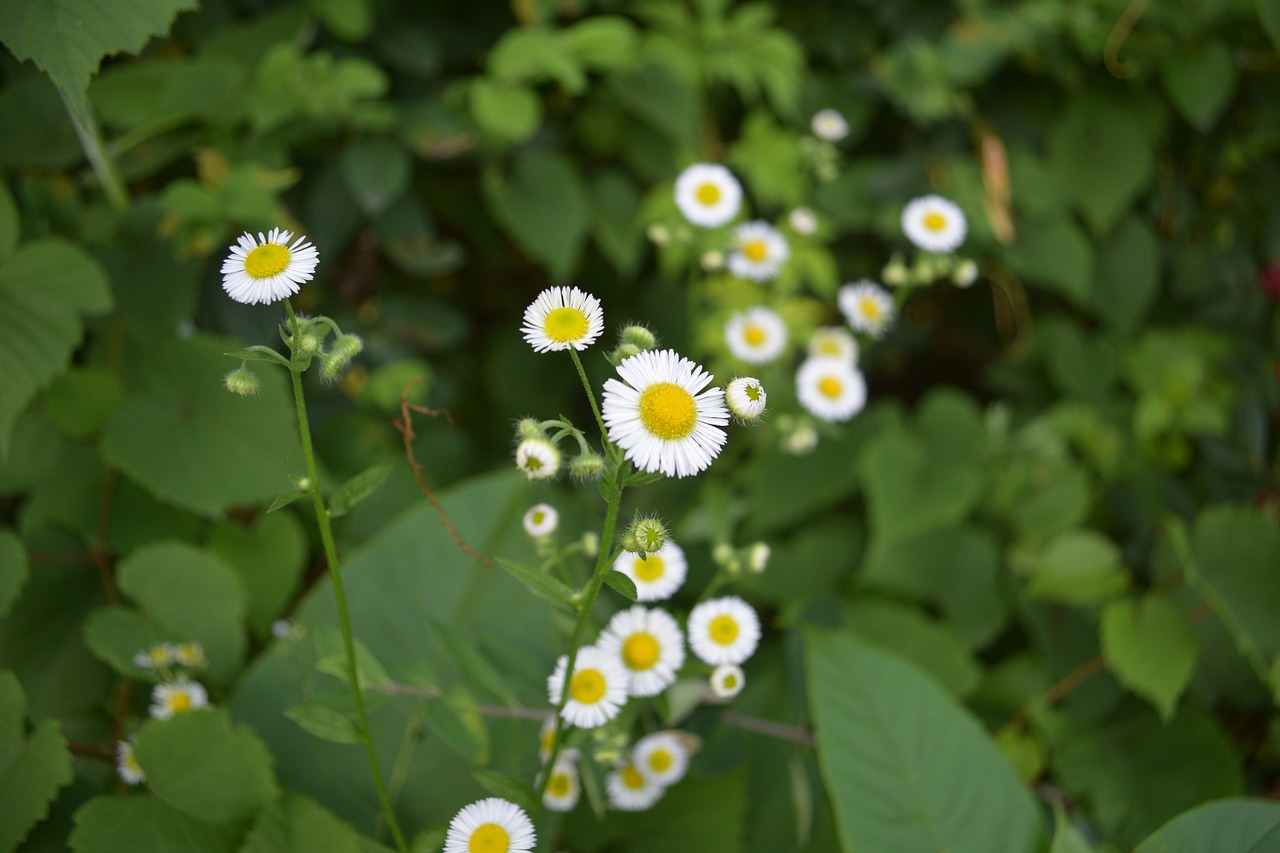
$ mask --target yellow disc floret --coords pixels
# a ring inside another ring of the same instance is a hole
[[[720,645],[730,645],[737,639],[739,632],[738,621],[728,614],[722,614],[712,619],[708,627],[708,633],[712,641]]]
[[[544,331],[549,338],[558,343],[564,343],[579,340],[588,332],[588,320],[586,316],[581,310],[570,307],[561,307],[552,310],[548,313],[544,321]]]
[[[842,383],[837,377],[831,376],[824,376],[817,384],[819,392],[829,399],[836,399],[840,397],[842,392]]]
[[[639,410],[641,421],[649,433],[661,439],[670,440],[682,439],[692,432],[697,422],[697,408],[693,395],[679,385],[670,382],[654,383],[644,390],[639,399]]]
[[[636,577],[643,581],[651,583],[661,578],[665,573],[665,565],[663,559],[655,554],[649,554],[645,559],[638,558],[634,561],[633,570]]]
[[[648,670],[656,664],[660,656],[660,647],[655,637],[649,633],[641,631],[632,634],[624,642],[622,648],[622,657],[628,668],[632,670]]]
[[[185,692],[176,692],[169,697],[169,706],[174,713],[183,712],[187,711],[191,709],[192,701],[190,695]]]
[[[632,764],[627,764],[623,769],[621,773],[623,782],[626,787],[633,789],[643,789],[646,784],[644,777],[639,772]]]
[[[509,835],[505,829],[495,823],[487,823],[478,827],[471,835],[468,845],[468,853],[507,853],[510,845]]]
[[[875,299],[865,295],[860,301],[860,306],[863,314],[868,321],[875,322],[882,316],[882,309],[880,303]]]
[[[745,257],[754,262],[763,262],[767,257],[768,251],[766,243],[762,240],[752,240],[745,243],[742,247],[742,252]]]
[[[721,192],[718,186],[713,183],[708,182],[700,185],[695,192],[695,196],[699,203],[708,206],[715,205],[721,198]]]
[[[557,798],[563,798],[568,796],[571,790],[572,783],[570,777],[567,773],[558,773],[553,774],[548,784],[548,793]]]
[[[273,277],[283,272],[288,266],[291,256],[289,249],[285,246],[273,243],[266,243],[254,249],[245,257],[244,266],[245,272],[251,277],[257,279],[264,279]]]
[[[746,342],[752,346],[761,346],[766,340],[767,334],[763,328],[758,324],[750,323],[743,329],[743,336]]]
[[[597,669],[585,669],[575,673],[570,683],[570,695],[576,701],[585,705],[592,705],[598,702],[604,697],[606,690],[606,680],[603,674]]]
[[[946,217],[938,212],[934,211],[926,214],[923,219],[923,223],[926,229],[933,232],[939,232],[946,228],[947,222]]]
[[[657,773],[662,773],[668,770],[672,766],[673,758],[670,752],[664,749],[657,749],[650,754],[648,763],[651,769]]]

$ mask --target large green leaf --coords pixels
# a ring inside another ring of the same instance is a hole
[[[1136,216],[1123,221],[1100,250],[1092,297],[1095,313],[1111,328],[1123,333],[1133,333],[1145,316],[1158,291],[1159,283],[1160,246],[1153,229]]]
[[[962,698],[972,692],[982,677],[982,671],[964,643],[949,626],[932,620],[917,608],[860,596],[845,608],[846,624],[850,632],[866,642],[895,654],[915,664],[938,681],[951,695]]]
[[[912,666],[846,634],[816,631],[806,634],[806,670],[819,762],[836,815],[845,853],[867,850],[949,851],[953,853],[1014,853],[1037,850],[1044,831],[1034,800],[975,719],[933,682]]]
[[[1091,530],[1078,529],[1066,531],[1053,537],[1042,548],[1022,548],[1011,551],[1010,562],[1015,570],[1028,576],[1026,591],[1028,597],[1056,601],[1083,606],[1102,602],[1121,592],[1128,586],[1129,576],[1122,563],[1120,549],[1103,535]]]
[[[58,790],[72,782],[71,756],[56,720],[43,720],[28,737],[26,729],[27,706],[26,697],[18,680],[11,672],[0,672],[0,791],[4,792],[4,807],[0,809],[0,849],[14,849],[27,835],[33,824],[44,817]]]
[[[1273,801],[1245,799],[1224,799],[1195,807],[1175,817],[1139,844],[1134,853],[1200,853],[1211,850],[1217,853],[1263,853],[1280,848],[1280,805]]]
[[[1034,284],[1061,295],[1080,306],[1089,302],[1094,259],[1092,247],[1085,233],[1075,220],[1065,216],[1059,216],[1048,220],[1028,222],[1019,226],[1017,241],[1009,250],[1008,260],[1013,269]]]
[[[272,624],[284,611],[302,578],[307,554],[307,540],[302,527],[295,516],[289,513],[274,513],[260,516],[248,525],[229,520],[212,527],[206,547],[235,571],[247,596],[247,618],[250,629],[260,638],[269,637]]]
[[[232,830],[194,817],[159,799],[141,796],[122,797],[104,796],[91,799],[74,814],[76,826],[69,840],[70,848],[78,853],[116,853],[126,850],[136,853],[172,853],[177,850],[198,851],[202,853],[230,853],[237,850],[236,835]]]
[[[333,853],[361,853],[364,848],[358,835],[351,826],[341,821],[314,801],[294,792],[286,792],[282,798],[260,813],[240,849],[240,853],[292,853],[296,851],[329,851]]]
[[[6,615],[13,604],[17,599],[28,578],[27,556],[21,540],[10,531],[0,529],[0,617]]]
[[[1154,175],[1155,159],[1145,128],[1133,105],[1091,96],[1068,98],[1066,109],[1059,114],[1049,132],[1048,147],[1050,166],[1059,184],[1072,199],[1096,232],[1108,232]]]
[[[1169,599],[1158,596],[1148,596],[1138,601],[1121,600],[1110,603],[1103,611],[1100,629],[1102,652],[1108,667],[1121,683],[1150,700],[1166,721],[1172,717],[1178,697],[1186,686],[1195,668],[1198,648],[1197,636],[1185,613]]]
[[[495,170],[486,173],[485,194],[494,217],[529,255],[547,266],[552,278],[563,281],[575,266],[590,224],[589,200],[578,171],[572,162],[560,153],[534,150],[517,154],[512,171],[506,176]]]
[[[1169,52],[1160,65],[1161,76],[1172,101],[1186,120],[1202,132],[1209,132],[1228,104],[1236,82],[1236,60],[1230,47],[1216,40]]]

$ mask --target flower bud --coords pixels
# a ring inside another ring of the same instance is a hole
[[[322,378],[330,381],[336,379],[352,360],[357,355],[363,350],[363,342],[358,336],[351,334],[343,334],[337,338],[329,352],[322,356],[320,371]]]
[[[653,349],[656,345],[656,339],[653,333],[645,327],[640,325],[629,325],[622,330],[620,337],[622,345],[631,345],[640,350],[646,350]]]
[[[905,265],[900,258],[895,255],[885,267],[882,271],[882,277],[885,284],[892,287],[896,287],[906,284],[909,278],[909,272]]]
[[[531,438],[545,439],[545,433],[539,421],[532,418],[524,418],[518,421],[516,428],[517,436],[520,440],[533,439]]]
[[[793,455],[804,455],[815,449],[818,443],[818,434],[811,426],[803,425],[798,427],[786,438],[785,449]]]
[[[530,536],[536,538],[549,536],[555,531],[558,525],[558,511],[553,507],[544,503],[539,503],[530,508],[524,515],[522,520],[525,531]]]
[[[745,683],[745,677],[742,669],[736,665],[726,664],[715,667],[709,679],[710,688],[714,696],[721,699],[730,699],[740,693]]]
[[[965,259],[956,267],[952,274],[952,279],[955,285],[961,288],[968,288],[976,281],[979,271],[976,262],[970,259]]]
[[[306,333],[296,339],[296,351],[300,354],[308,356],[312,356],[319,353],[323,343],[322,338],[314,334]]]
[[[623,343],[612,352],[609,356],[610,362],[616,366],[626,359],[639,353],[642,349],[631,343]]]
[[[598,478],[602,475],[605,465],[605,460],[600,455],[593,452],[585,452],[570,460],[569,472],[572,477],[579,480],[593,480]]]
[[[646,554],[656,552],[664,546],[668,538],[668,533],[664,524],[655,517],[639,517],[632,521],[624,535],[622,541],[623,548],[628,551],[639,554]]]
[[[597,556],[599,549],[599,535],[592,531],[587,531],[582,536],[580,542],[584,555],[589,558]]]
[[[764,572],[771,556],[771,549],[765,542],[756,542],[748,549],[747,562],[748,568],[754,573],[758,574]]]
[[[515,456],[516,467],[524,473],[530,480],[552,478],[558,473],[561,463],[560,453],[554,445],[545,439],[537,438],[530,438],[523,441],[517,446]]]
[[[733,547],[727,543],[720,543],[715,545],[712,551],[712,557],[714,562],[721,565],[728,564],[733,558]]]
[[[811,236],[816,232],[818,225],[817,217],[811,209],[806,207],[798,207],[790,212],[788,219],[791,228],[798,234],[804,236]]]
[[[669,229],[662,225],[658,224],[650,225],[646,233],[649,240],[657,246],[664,246],[670,243],[671,237]]]
[[[745,422],[753,422],[759,419],[765,409],[768,398],[762,385],[757,379],[750,377],[739,377],[729,383],[725,391],[725,403],[731,413]]]
[[[713,272],[723,269],[726,261],[724,253],[716,250],[711,250],[703,254],[700,259],[700,264],[704,271]]]
[[[243,364],[238,368],[224,376],[224,386],[231,392],[241,396],[253,396],[259,393],[262,387],[260,378],[250,368]]]

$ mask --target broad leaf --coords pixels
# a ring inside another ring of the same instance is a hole
[[[339,517],[346,514],[353,507],[374,493],[390,474],[393,467],[385,463],[372,466],[353,477],[345,483],[330,497],[328,512],[331,517]]]
[[[1103,536],[1091,530],[1079,529],[1064,532],[1056,536],[1041,548],[1025,548],[1011,552],[1010,561],[1015,569],[1028,577],[1026,592],[1029,597],[1085,606],[1108,600],[1123,591],[1129,585],[1129,576],[1121,562],[1119,548]]]
[[[153,672],[144,671],[133,663],[135,653],[162,642],[180,642],[191,638],[184,636],[173,636],[154,621],[128,608],[112,606],[92,612],[84,625],[85,643],[96,656],[113,667],[117,672],[130,677],[155,676]]]
[[[177,850],[200,851],[204,853],[232,853],[238,849],[235,831],[192,816],[159,799],[142,796],[100,796],[90,800],[77,810],[74,817],[76,826],[68,842],[75,853],[118,853],[124,849],[135,853],[172,853]]]
[[[308,544],[304,530],[293,514],[278,513],[260,516],[247,526],[233,521],[223,522],[211,528],[207,542],[208,550],[236,572],[247,597],[247,618],[250,629],[261,639],[270,636],[272,623],[282,615],[301,581],[306,561]]]
[[[354,142],[342,153],[339,162],[349,192],[368,216],[375,217],[387,210],[408,189],[412,175],[412,160],[404,147],[387,140],[372,139]]]
[[[26,730],[27,702],[21,685],[12,673],[0,671],[0,791],[4,792],[4,807],[0,809],[0,849],[15,849],[36,822],[45,816],[59,789],[71,783],[73,778],[70,753],[56,720],[42,720],[29,737]]]
[[[1187,121],[1202,132],[1210,131],[1229,102],[1236,83],[1236,60],[1231,49],[1220,41],[1212,41],[1168,52],[1160,65],[1161,77],[1173,103]]]
[[[1191,678],[1197,659],[1198,641],[1194,630],[1183,611],[1166,597],[1150,595],[1138,601],[1120,600],[1110,603],[1103,611],[1100,630],[1102,652],[1108,667],[1120,682],[1152,702],[1166,722],[1172,717],[1179,696]]]
[[[571,601],[575,592],[561,581],[535,567],[517,561],[496,557],[496,564],[509,573],[535,594],[556,605],[571,612],[574,610]]]
[[[290,791],[260,813],[240,848],[238,853],[293,853],[297,851],[330,851],[334,853],[360,853],[368,849],[354,829],[313,800],[300,794]]]
[[[630,601],[637,601],[638,597],[638,592],[634,583],[629,576],[621,572],[615,571],[607,571],[604,576],[604,583]]]
[[[360,742],[361,738],[355,725],[346,714],[320,704],[304,704],[285,709],[284,714],[310,734],[330,742],[346,744]]]
[[[28,578],[27,556],[21,540],[11,531],[0,529],[0,617],[5,616],[19,596]]]
[[[485,195],[494,217],[528,254],[546,266],[554,279],[561,280],[568,276],[576,264],[590,224],[589,201],[577,168],[562,154],[534,150],[517,155],[511,173],[504,175],[496,170],[488,171],[485,183]]]
[[[530,88],[523,86],[508,86],[494,83],[484,78],[479,78],[472,82],[469,90],[471,110],[477,124],[482,131],[509,142],[519,142],[525,140],[537,130],[542,120],[542,103]]]
[[[1209,850],[1227,852],[1259,853],[1280,848],[1280,804],[1267,800],[1243,799],[1224,799],[1197,806],[1175,817],[1138,845],[1134,853],[1202,853]]]
[[[1061,187],[1069,194],[1096,232],[1108,232],[1154,175],[1155,158],[1143,124],[1132,106],[1096,97],[1071,98],[1050,129],[1048,143],[1050,166]],[[1052,263],[1054,259],[1045,257],[1045,262]]]

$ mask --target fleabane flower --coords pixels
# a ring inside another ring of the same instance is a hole
[[[142,784],[146,779],[144,772],[136,760],[134,753],[134,745],[132,740],[118,741],[116,745],[116,764],[119,777],[128,785],[135,785]]]
[[[561,456],[557,448],[550,441],[540,438],[529,438],[520,442],[517,446],[515,454],[516,467],[520,470],[531,480],[552,478],[558,473],[561,463]]]
[[[160,669],[171,665],[175,659],[173,646],[167,643],[158,643],[135,653],[132,659],[132,663],[139,668],[148,669]]]
[[[574,287],[559,286],[546,289],[526,308],[521,331],[525,339],[537,353],[570,349],[583,350],[592,344],[603,333],[603,316],[600,302],[597,298]]]
[[[726,345],[734,357],[751,364],[764,364],[775,360],[783,351],[787,343],[788,335],[785,323],[777,313],[766,307],[758,306],[732,316],[726,323],[724,330]]]
[[[539,738],[539,750],[540,760],[544,763],[548,761],[554,749],[556,739],[555,735],[556,719],[553,714],[545,719],[540,729]],[[558,761],[562,759],[569,760],[576,760],[578,756],[578,749],[562,747],[557,757]],[[565,736],[566,732],[562,730],[561,737]]]
[[[837,293],[837,305],[849,324],[854,330],[878,338],[887,330],[894,318],[894,302],[889,292],[870,280],[865,279],[842,286]]]
[[[789,246],[782,233],[763,220],[755,220],[738,226],[735,230],[732,247],[727,259],[728,270],[736,276],[758,282],[762,282],[775,278],[789,255]]]
[[[563,812],[571,811],[576,805],[580,797],[581,787],[576,762],[576,754],[568,756],[562,753],[557,759],[550,772],[550,777],[547,782],[543,798],[544,805],[552,811]]]
[[[657,695],[675,681],[677,671],[683,666],[685,655],[683,638],[679,625],[670,614],[660,609],[647,609],[641,606],[634,607],[615,613],[595,644],[599,649],[616,657],[628,674],[627,692],[632,696],[644,697]]]
[[[450,821],[444,847],[444,853],[530,853],[536,845],[536,834],[532,823],[524,811],[514,804],[501,798],[489,797],[466,806]]]
[[[695,655],[710,665],[741,664],[753,654],[759,641],[761,632],[759,619],[755,611],[738,596],[726,596],[699,603],[690,614],[688,624],[689,643]]]
[[[637,600],[641,602],[660,601],[672,597],[684,582],[687,572],[687,560],[681,547],[669,538],[660,549],[643,557],[639,555],[624,551],[614,563],[613,569],[627,575],[635,584],[637,591]]]
[[[198,709],[207,706],[207,692],[201,684],[184,678],[180,678],[173,681],[160,682],[153,689],[151,697],[150,715],[155,719],[164,720],[170,719],[176,714]]]
[[[650,350],[625,358],[616,368],[620,379],[609,379],[604,384],[602,412],[609,439],[622,448],[627,459],[642,471],[682,477],[698,473],[710,465],[725,443],[728,416],[720,388],[707,388],[714,378],[700,366],[672,350]]]
[[[530,508],[524,515],[522,521],[524,529],[529,536],[536,538],[548,536],[554,532],[558,525],[558,511],[547,503],[539,503]]]
[[[828,142],[837,142],[843,139],[848,135],[849,129],[848,122],[842,114],[833,108],[825,108],[816,113],[811,120],[811,129],[815,136]]]
[[[605,778],[610,807],[622,811],[643,811],[652,807],[664,795],[665,787],[642,774],[632,762],[628,762]]]
[[[177,644],[172,648],[175,661],[179,664],[186,667],[203,667],[206,662],[205,652],[201,643],[192,641]]]
[[[741,185],[728,169],[721,165],[700,163],[688,166],[675,181],[675,200],[680,211],[689,222],[695,225],[708,228],[717,228],[730,222],[737,214],[741,206],[742,196]]]
[[[714,669],[709,678],[709,685],[714,696],[721,699],[730,699],[739,694],[745,685],[745,676],[743,671],[739,666],[731,664],[723,664]]]
[[[865,381],[861,373],[847,361],[834,358],[811,358],[802,363],[796,374],[797,397],[802,406],[813,415],[827,422],[841,422],[848,421],[860,412],[866,404],[867,392]]]
[[[964,214],[960,208],[946,198],[936,195],[928,195],[911,200],[904,208],[901,217],[901,225],[904,233],[913,244],[925,251],[938,254],[952,252],[963,243],[967,232],[967,222]]]
[[[594,728],[602,725],[617,715],[627,698],[628,675],[617,658],[594,647],[583,647],[576,655],[573,673],[569,680],[568,697],[561,714],[567,723],[582,728]],[[559,706],[564,688],[568,656],[560,656],[553,673],[548,679],[548,691],[551,705]]]
[[[813,334],[808,344],[808,354],[812,357],[828,357],[840,359],[856,365],[858,357],[858,346],[856,340],[845,328],[836,326],[818,328]]]
[[[799,207],[792,210],[788,216],[788,221],[792,229],[798,234],[804,236],[812,236],[818,229],[818,220],[816,215],[809,207]]]
[[[737,377],[728,384],[725,391],[726,406],[733,415],[747,422],[756,421],[764,412],[767,402],[767,395],[761,383],[753,377]]]
[[[222,263],[223,288],[232,299],[245,304],[266,304],[278,301],[298,292],[301,284],[311,280],[318,262],[318,250],[301,235],[290,245],[291,233],[275,227],[265,237],[260,231],[256,240],[250,232],[245,232],[229,250],[230,254]]]
[[[747,555],[747,565],[749,570],[756,574],[763,573],[766,569],[772,553],[770,546],[764,542],[757,542],[749,547]]]
[[[687,771],[689,760],[689,749],[679,735],[670,731],[660,731],[641,738],[632,750],[632,762],[641,774],[660,785],[669,787],[682,779]]]

